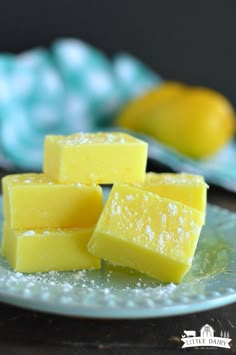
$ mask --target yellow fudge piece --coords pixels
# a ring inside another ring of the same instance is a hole
[[[208,186],[205,182],[203,176],[184,173],[158,173],[148,172],[146,176],[144,184],[140,187],[146,190],[157,194],[162,197],[166,197],[181,202],[199,210],[205,212],[206,208],[207,196],[207,190]]]
[[[124,133],[80,133],[67,136],[46,136],[45,142],[44,161],[44,172],[56,181],[62,183],[88,183],[111,184],[115,182],[126,183],[143,183],[145,176],[147,158],[147,143]]]
[[[97,221],[103,207],[102,196],[102,190],[100,186],[93,185],[71,184],[64,185],[55,183],[45,174],[28,173],[24,174],[18,174],[5,176],[2,180],[3,188],[3,209],[4,217],[11,228],[17,229],[21,229],[59,227],[80,227],[82,228],[93,227]]]
[[[95,255],[118,265],[130,267],[166,282],[180,282],[186,273],[190,268],[204,220],[204,214],[198,210],[192,208],[179,202],[165,198],[162,198],[155,194],[127,185],[119,184],[115,184],[112,189],[96,227],[88,245],[89,251]]]
[[[100,259],[92,255],[88,252],[87,245],[88,241],[91,236],[93,229],[67,228],[68,229],[27,230],[27,231],[11,229],[5,221],[3,228],[3,238],[2,253],[6,258],[11,266],[15,271],[28,273],[39,272],[45,272],[53,270],[58,271],[64,271],[84,269],[96,269],[100,268]]]

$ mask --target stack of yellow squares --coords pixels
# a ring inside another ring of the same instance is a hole
[[[3,209],[4,219],[2,253],[9,261],[11,265],[16,271],[27,272],[31,272],[55,270],[68,270],[91,267],[99,268],[100,264],[99,259],[91,255],[87,250],[87,244],[102,209],[102,191],[100,187],[95,185],[85,186],[87,185],[66,184],[68,185],[57,184],[44,174],[27,173],[19,175],[10,175],[3,178]],[[91,213],[86,213],[88,209]]]
[[[206,196],[207,185],[201,176],[186,174],[164,174],[146,173],[147,153],[147,143],[123,133],[79,133],[68,136],[47,136],[45,140],[44,163],[44,172],[39,174],[33,173],[6,176],[3,180],[4,219],[2,252],[15,271],[30,272],[56,270],[60,271],[99,268],[101,257],[117,265],[127,266],[166,282],[180,282],[185,274],[190,268],[202,226],[205,220]],[[97,184],[114,184],[104,207],[102,201],[102,188]]]
[[[68,270],[100,267],[100,258],[92,255],[87,249],[87,245],[103,207],[103,198],[102,189],[97,183],[110,183],[118,178],[125,183],[133,181],[137,183],[142,182],[145,176],[145,170],[147,155],[147,144],[125,134],[113,133],[81,134],[68,136],[47,136],[45,141],[44,172],[39,174],[33,173],[10,175],[3,178],[3,209],[4,219],[2,253],[8,260],[14,270],[24,272],[31,272],[55,270]]]

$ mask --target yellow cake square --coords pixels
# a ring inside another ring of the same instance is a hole
[[[144,182],[147,159],[147,143],[124,133],[115,132],[113,133],[79,133],[68,136],[46,136],[44,155],[44,172],[48,174],[54,180],[61,183],[84,183],[111,184],[115,182],[126,183],[140,183]]]
[[[2,253],[15,271],[28,273],[41,272],[45,272],[54,270],[59,271],[64,271],[86,269],[96,269],[100,268],[100,259],[94,256],[88,252],[87,245],[92,233],[93,229],[89,228],[84,229],[80,228],[55,229],[21,230],[15,230],[10,228],[6,222],[3,224],[3,236]]]
[[[45,174],[28,173],[24,174],[17,174],[5,176],[2,180],[3,190],[3,209],[4,217],[10,227],[14,229],[46,228],[69,227],[80,227],[82,228],[93,227],[97,221],[103,207],[102,200],[103,196],[101,187],[96,185],[70,184],[65,185],[55,183]]]
[[[94,255],[109,261],[114,264],[130,267],[141,272],[166,282],[180,282],[191,266],[200,233],[204,220],[204,213],[181,203],[170,199],[160,197],[152,192],[148,192],[138,188],[122,184],[115,184],[113,187],[88,245],[89,251]]]
[[[155,193],[162,197],[166,197],[186,204],[203,212],[205,212],[206,208],[207,198],[207,190],[208,186],[204,180],[203,176],[198,175],[183,173],[158,173],[150,172],[146,174],[144,184],[139,186],[147,191]]]

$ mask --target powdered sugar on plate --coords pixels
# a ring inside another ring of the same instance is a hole
[[[165,299],[175,291],[176,285],[172,283],[168,284],[161,284],[157,281],[137,273],[133,271],[113,266],[104,262],[101,270],[86,270],[67,272],[63,272],[51,271],[47,273],[24,274],[19,272],[12,271],[4,258],[0,257],[0,294],[16,295],[21,299],[31,299],[49,303],[54,302],[70,306],[77,304],[81,306],[82,304],[86,305],[94,303],[97,304],[96,297],[103,306],[114,307],[120,302],[120,297],[121,293],[133,292],[133,296],[127,304],[127,298],[123,298],[128,307],[135,307],[135,298],[140,299],[145,292],[145,298],[156,299]],[[152,303],[150,299],[148,306],[150,307]]]
[[[57,314],[103,318],[127,318],[156,317],[176,315],[201,311],[228,304],[236,301],[236,289],[235,285],[236,271],[235,257],[236,253],[235,242],[236,214],[227,211],[214,206],[208,206],[207,220],[201,236],[191,270],[186,276],[181,284],[162,284],[156,280],[149,278],[134,271],[113,266],[103,262],[101,270],[86,270],[67,272],[60,272],[52,271],[47,273],[27,274],[12,271],[6,260],[0,255],[0,301],[23,307]]]

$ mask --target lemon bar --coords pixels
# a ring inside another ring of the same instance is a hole
[[[115,182],[126,183],[142,183],[145,178],[145,174],[147,159],[147,143],[124,133],[114,132],[116,133],[104,133],[79,133],[68,136],[55,136],[57,135],[46,136],[44,154],[44,172],[48,174],[51,178],[60,183],[84,183],[111,184]]]
[[[163,198],[151,192],[148,192],[138,188],[123,184],[114,184],[92,236],[89,242],[88,247],[89,251],[94,255],[109,261],[114,264],[129,267],[166,282],[172,282],[179,283],[191,266],[200,233],[204,220],[204,213],[174,200]]]
[[[190,174],[184,173],[158,173],[150,172],[146,174],[145,181],[142,188],[146,190],[157,194],[162,197],[166,197],[181,202],[199,210],[205,212],[206,208],[207,196],[207,190],[208,186],[205,182],[203,177],[199,175]]]
[[[2,180],[3,188],[3,209],[4,217],[10,228],[19,229],[64,227],[79,227],[84,228],[93,227],[97,221],[103,207],[102,196],[102,191],[101,187],[96,185],[68,184],[66,185],[54,183],[46,174],[27,173],[25,174],[17,174],[5,176]]]
[[[88,252],[87,245],[89,239],[92,233],[93,229],[89,228],[84,229],[78,228],[35,230],[15,230],[10,228],[8,224],[4,221],[3,230],[3,246],[2,253],[6,258],[11,266],[15,271],[29,273],[37,272],[58,271],[64,271],[86,269],[96,269],[100,268],[100,259],[92,255]]]

